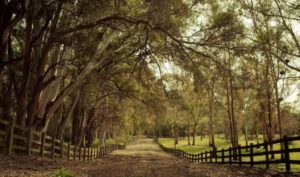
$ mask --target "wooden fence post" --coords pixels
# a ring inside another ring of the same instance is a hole
[[[243,165],[242,164],[242,158],[241,149],[241,145],[238,145],[238,152],[239,166]]]
[[[40,152],[40,156],[43,157],[44,157],[45,142],[46,137],[46,133],[44,132],[42,132],[41,137],[41,141]]]
[[[100,146],[100,147],[99,151],[100,149],[99,155],[101,159],[102,157],[102,146]]]
[[[217,164],[217,148],[215,146],[213,149],[213,157],[215,157],[215,161]]]
[[[253,167],[254,166],[254,162],[253,151],[253,143],[250,143],[250,166]]]
[[[82,146],[80,144],[79,149],[79,162],[82,158],[81,159],[82,154]]]
[[[8,134],[8,140],[7,144],[8,142],[7,154],[10,155],[12,154],[13,144],[13,137],[15,124],[15,120],[13,117],[10,121],[10,123],[8,131],[9,131]]]
[[[77,146],[78,145],[74,144],[73,155],[73,159],[76,160],[77,152]]]
[[[94,159],[97,159],[98,155],[98,147],[95,147],[94,150]]]
[[[207,153],[209,152],[205,151],[205,162],[208,162]]]
[[[94,149],[95,148],[91,147],[91,152],[92,156],[91,154],[91,159],[94,159]]]
[[[85,161],[86,159],[86,146],[84,146],[83,150],[84,150],[83,154],[84,152],[83,156],[83,160]]]
[[[290,155],[289,150],[288,137],[286,136],[283,137],[284,145],[284,149],[285,157],[284,155],[285,159],[284,157],[286,168],[286,172],[290,172],[291,170]]]
[[[94,150],[94,159],[97,159],[98,153],[97,154],[98,148],[99,147],[95,147]]]
[[[90,160],[92,160],[93,154],[93,149],[94,148],[90,147]]]
[[[221,152],[222,150],[222,163],[226,162],[224,160],[224,149],[222,148]]]
[[[229,160],[229,163],[232,164],[232,149],[233,148],[229,147],[229,158],[228,156]]]
[[[201,153],[201,163],[203,163],[203,153]]]
[[[90,154],[89,157],[90,155],[90,160],[94,159],[93,158],[93,148],[92,147],[88,147],[90,148],[89,152]]]
[[[102,156],[102,147],[100,145],[99,150],[99,158],[103,157]]]
[[[210,163],[212,163],[212,156],[213,152],[211,151],[209,152],[210,156],[209,154],[210,159]]]
[[[91,152],[92,156],[92,161],[95,157],[95,148],[93,147],[91,147],[92,153]]]
[[[28,128],[27,133],[27,146],[26,151],[27,149],[27,155],[30,156],[31,155],[32,141],[32,128]]]
[[[97,158],[99,158],[99,146],[97,146],[96,157]]]
[[[67,157],[69,161],[70,159],[70,150],[71,144],[72,143],[68,142],[68,148]]]
[[[55,138],[56,137],[52,136],[52,140],[51,153],[51,158],[54,158],[55,148]]]
[[[100,149],[100,158],[104,157],[103,156],[103,146],[101,146]]]
[[[60,146],[61,144],[60,148],[61,152],[60,157],[63,158],[64,146],[64,139],[62,137],[61,142]]]
[[[269,156],[268,147],[268,143],[265,139],[264,143],[265,155],[266,167],[268,170],[269,166]]]

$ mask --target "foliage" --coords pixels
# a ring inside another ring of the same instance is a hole
[[[1,2],[0,19],[5,19],[0,26],[0,117],[7,120],[16,119],[19,126],[33,129],[61,138],[67,138],[77,145],[96,146],[105,144],[105,140],[125,144],[134,136],[144,134],[148,136],[171,136],[178,142],[183,137],[194,138],[198,135],[211,137],[209,142],[213,147],[215,134],[224,134],[233,146],[237,146],[242,136],[247,142],[253,139],[258,139],[258,134],[265,134],[265,140],[270,141],[278,136],[299,134],[299,102],[295,95],[299,90],[299,54],[300,50],[299,37],[299,9],[296,1],[278,0],[251,1],[245,0],[219,0],[201,1],[171,0],[123,1],[117,0],[105,1],[101,0],[93,1],[80,0],[76,1],[27,1],[16,0]],[[294,96],[295,104],[290,101],[290,95]]]
[[[64,168],[60,168],[60,169],[55,170],[52,175],[54,177],[75,177],[70,170],[68,170]]]

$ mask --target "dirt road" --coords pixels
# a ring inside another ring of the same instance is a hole
[[[164,152],[154,143],[152,139],[139,139],[130,144],[123,150],[118,150],[107,156],[101,159],[86,162],[64,161],[48,161],[36,159],[36,160],[27,160],[22,163],[19,159],[15,159],[16,163],[12,163],[6,168],[2,160],[0,163],[0,176],[49,176],[54,169],[64,167],[72,171],[76,177],[271,177],[296,176],[298,175],[286,174],[274,171],[247,167],[231,166],[208,164],[194,164],[182,159],[180,159]],[[34,163],[34,165],[30,165],[30,163]]]

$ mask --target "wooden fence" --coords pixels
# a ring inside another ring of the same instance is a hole
[[[290,137],[284,136],[284,138],[270,142],[265,141],[264,143],[255,144],[251,143],[250,145],[246,146],[239,146],[235,148],[231,148],[218,150],[207,151],[199,153],[188,153],[184,151],[176,149],[167,148],[160,144],[159,144],[162,149],[166,152],[172,153],[179,157],[187,159],[190,161],[198,163],[213,163],[230,164],[245,165],[249,165],[252,167],[255,165],[264,165],[267,170],[270,166],[270,164],[280,164],[285,166],[286,173],[291,171],[291,165],[300,164],[300,147],[289,147],[293,142],[300,141],[300,137]],[[279,145],[277,149],[270,150],[270,144],[275,145]],[[291,158],[291,154],[294,154],[293,158]],[[283,145],[282,150],[280,147]],[[271,158],[273,156],[276,158]]]
[[[124,146],[115,144],[105,145],[107,146],[89,147],[80,147],[73,145],[69,142],[65,142],[63,139],[59,140],[54,137],[49,136],[44,133],[37,132],[31,129],[26,129],[17,125],[15,125],[14,121],[8,122],[10,121],[0,119],[0,149],[5,152],[10,155],[14,152],[18,153],[22,153],[27,155],[31,155],[33,154],[42,156],[40,157],[62,158],[66,158],[70,160],[90,160],[100,158],[109,153],[117,149],[121,149],[125,148]]]

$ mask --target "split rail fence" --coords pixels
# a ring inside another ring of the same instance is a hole
[[[291,172],[291,165],[300,165],[300,147],[291,147],[290,143],[291,144],[297,141],[300,141],[300,137],[291,137],[283,136],[285,138],[273,141],[255,144],[251,143],[250,145],[246,146],[239,146],[235,148],[231,148],[218,150],[216,149],[199,153],[188,153],[184,151],[176,149],[167,148],[160,144],[159,144],[162,149],[166,152],[172,153],[179,157],[187,159],[190,161],[198,163],[213,163],[230,164],[245,165],[249,165],[252,167],[255,165],[262,165],[268,169],[271,164],[275,164],[284,165],[286,172]],[[277,145],[284,147],[278,149],[270,150],[270,145]],[[294,154],[293,157],[295,158],[291,158],[292,154]],[[271,159],[273,155],[275,158]]]
[[[12,152],[18,153],[22,153],[28,155],[40,155],[41,157],[60,158],[66,158],[70,160],[90,160],[100,158],[109,153],[115,150],[126,148],[122,145],[114,144],[110,144],[105,146],[91,147],[80,147],[73,145],[69,142],[64,141],[64,139],[57,139],[44,133],[37,132],[31,129],[26,129],[17,125],[16,125],[14,121],[9,121],[0,119],[0,150],[11,156]]]

